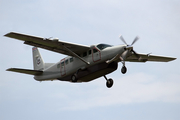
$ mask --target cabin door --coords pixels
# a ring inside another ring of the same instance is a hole
[[[101,53],[98,49],[94,47],[92,50],[92,56],[93,62],[97,62],[101,60]]]

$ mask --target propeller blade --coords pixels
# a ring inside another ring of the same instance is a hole
[[[127,44],[123,37],[121,36],[123,35],[120,35],[120,39],[127,45]]]
[[[139,39],[138,35],[134,40],[131,45],[132,45]]]

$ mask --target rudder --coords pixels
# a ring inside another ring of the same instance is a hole
[[[33,60],[34,70],[44,70],[44,62],[39,51],[37,47],[33,47],[32,50],[33,56]]]

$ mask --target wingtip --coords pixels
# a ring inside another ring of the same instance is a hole
[[[7,33],[8,34],[3,35],[7,37],[8,35],[9,34],[11,33]]]
[[[12,69],[13,68],[10,68],[6,69],[6,71],[11,71]]]
[[[167,61],[168,62],[176,60],[178,58],[171,58],[169,59],[171,60]]]
[[[10,32],[4,35],[4,36],[8,37],[15,32]]]
[[[10,32],[6,34],[3,36],[10,37],[11,37],[11,35],[15,34],[19,34],[15,32]]]
[[[173,58],[173,60],[176,60],[178,58]]]

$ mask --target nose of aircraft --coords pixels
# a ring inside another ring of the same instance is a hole
[[[135,56],[139,59],[140,59],[140,57],[133,49],[133,44],[136,43],[139,38],[138,36],[136,37],[135,38],[131,44],[132,45],[128,45],[122,36],[120,36],[120,38],[125,44],[126,45],[125,50],[123,54],[125,54],[123,56],[127,56],[128,52],[125,51],[128,51],[134,53]],[[126,57],[124,57],[124,58],[125,58]]]

